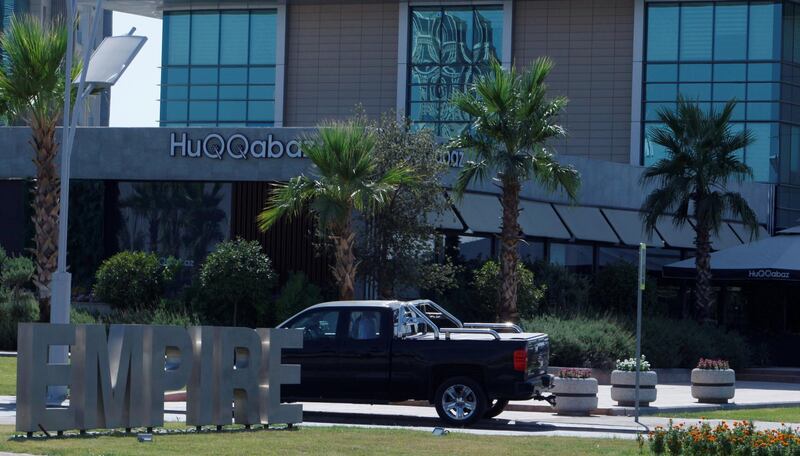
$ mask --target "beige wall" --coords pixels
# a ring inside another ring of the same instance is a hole
[[[397,86],[398,6],[396,2],[371,1],[363,3],[335,2],[324,4],[289,4],[287,12],[286,85],[284,126],[309,126],[326,119],[347,117],[352,114],[356,104],[362,104],[368,114],[376,116],[395,107]]]
[[[560,153],[628,163],[630,154],[631,97],[634,9],[634,0],[520,0],[515,2],[513,26],[513,57],[517,65],[529,64],[535,57],[547,55],[554,59],[557,65],[550,78],[550,93],[567,95],[570,101],[562,120],[569,133],[568,138],[556,145]]]

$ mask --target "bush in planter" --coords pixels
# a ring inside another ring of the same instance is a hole
[[[219,325],[248,326],[255,327],[260,325],[273,326],[275,318],[274,311],[269,305],[276,279],[270,260],[262,251],[259,242],[239,239],[220,243],[202,264],[199,275],[199,287],[197,295],[197,309],[201,312],[204,322]]]
[[[692,320],[681,320],[665,318],[647,318],[643,320],[642,351],[647,353],[652,362],[662,368],[693,368],[698,359],[704,357],[723,358],[728,359],[734,368],[739,368],[749,365],[751,348],[745,339],[738,333],[709,325],[703,325]]]
[[[154,308],[159,302],[163,295],[165,283],[169,280],[172,274],[172,269],[161,264],[158,257],[155,253],[124,251],[114,255],[103,262],[97,272],[95,279],[94,293],[99,300],[108,304],[115,308]]]
[[[735,372],[731,369],[728,361],[720,359],[709,359],[701,358],[698,363],[696,368],[692,370],[691,377],[691,391],[692,397],[697,399],[702,403],[727,403],[729,399],[733,398],[735,394]]]
[[[590,319],[583,317],[564,319],[552,316],[547,316],[539,318],[528,320],[523,323],[527,331],[547,333],[550,338],[550,365],[557,366],[576,366],[609,369],[613,368],[615,360],[627,355],[635,350],[635,338],[631,331],[614,320],[607,318]]]
[[[636,402],[636,392],[635,390],[637,361],[635,357],[623,360],[617,360],[614,370],[611,375],[611,396],[612,400],[617,401],[620,406],[635,406]],[[639,382],[640,386],[639,393],[639,403],[643,406],[647,406],[657,398],[657,391],[656,386],[658,382],[656,372],[651,370],[651,365],[642,354],[639,364]]]
[[[321,289],[309,281],[306,275],[301,272],[291,273],[286,283],[281,290],[278,298],[275,302],[275,322],[278,323],[282,322],[299,312],[315,304],[322,302]]]

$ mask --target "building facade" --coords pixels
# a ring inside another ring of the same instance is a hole
[[[758,139],[742,155],[755,172],[755,181],[740,186],[767,232],[799,223],[800,213],[800,125],[795,118],[796,55],[800,55],[800,34],[795,37],[800,11],[793,2],[761,1],[672,2],[637,0],[400,0],[162,1],[107,0],[106,9],[163,18],[160,127],[153,129],[83,129],[78,135],[73,163],[75,183],[101,205],[75,203],[94,223],[91,234],[71,254],[102,257],[126,247],[157,251],[195,261],[202,258],[219,240],[237,236],[259,239],[282,271],[302,270],[321,278],[328,270],[315,259],[308,221],[292,222],[265,234],[256,232],[253,217],[262,207],[271,185],[308,170],[293,140],[322,121],[352,116],[357,106],[373,118],[389,113],[411,119],[414,128],[430,129],[445,140],[467,127],[469,121],[449,105],[449,98],[486,71],[492,59],[522,68],[540,56],[549,56],[557,63],[549,81],[549,92],[571,100],[561,120],[569,135],[553,145],[562,159],[580,169],[584,184],[577,207],[530,184],[524,188],[521,224],[527,239],[521,255],[528,260],[546,259],[585,273],[617,260],[634,258],[640,241],[653,246],[650,267],[656,272],[663,264],[691,255],[693,236],[689,226],[678,230],[666,218],[651,236],[644,235],[638,211],[645,191],[639,185],[641,171],[664,154],[646,140],[648,131],[657,125],[656,110],[674,105],[678,95],[715,107],[734,97],[739,101],[735,128],[750,128]],[[437,219],[442,233],[468,259],[495,255],[500,210],[494,186],[487,184],[473,186],[465,199]],[[26,148],[22,129],[0,128],[0,179],[26,178],[33,174],[29,158],[17,152]],[[714,241],[714,249],[746,242],[749,238],[737,221],[729,220]],[[457,152],[447,158],[453,169],[444,182],[448,188],[465,158]],[[22,182],[0,184],[23,196]],[[6,225],[24,216],[0,217]],[[24,240],[16,240],[10,248],[20,250]]]

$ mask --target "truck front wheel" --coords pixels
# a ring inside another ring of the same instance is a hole
[[[436,391],[434,400],[436,410],[440,418],[448,425],[458,427],[470,426],[482,418],[486,412],[486,397],[480,384],[469,377],[453,377],[444,381]]]

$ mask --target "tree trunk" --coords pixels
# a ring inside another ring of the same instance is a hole
[[[701,322],[708,322],[712,319],[713,303],[713,294],[711,284],[711,276],[710,253],[711,248],[710,235],[710,231],[707,224],[698,220],[696,231],[696,254],[695,261],[697,277],[696,278],[696,295],[697,319]]]
[[[34,150],[34,163],[36,167],[36,180],[33,192],[33,221],[35,229],[34,241],[35,247],[35,260],[36,268],[34,280],[39,300],[41,321],[49,321],[50,312],[51,286],[52,275],[57,270],[60,187],[60,182],[55,160],[59,145],[55,142],[56,124],[57,119],[41,119],[34,116],[31,120],[32,137],[30,143]]]
[[[332,269],[332,273],[339,287],[339,296],[341,300],[350,300],[354,299],[355,291],[355,283],[357,267],[354,251],[355,234],[353,231],[349,214],[348,214],[345,221],[335,229],[334,233],[330,238],[334,244],[334,249],[335,263]]]
[[[512,180],[508,181],[504,180],[501,204],[503,209],[501,235],[501,250],[500,254],[501,278],[500,296],[498,317],[500,321],[511,321],[516,322],[520,319],[517,307],[517,299],[518,283],[517,270],[518,256],[517,247],[520,237],[520,227],[518,222],[520,185],[517,181]]]

